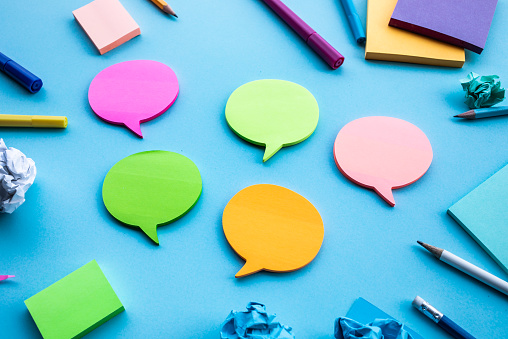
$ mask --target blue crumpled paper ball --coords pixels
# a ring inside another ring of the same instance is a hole
[[[275,314],[270,315],[267,313],[264,305],[256,302],[250,302],[247,306],[247,311],[242,312],[232,311],[231,312],[221,326],[220,337],[222,339],[293,339],[295,338],[292,332],[292,328],[281,324],[275,320],[276,316]]]
[[[466,104],[470,109],[490,107],[503,101],[505,97],[505,89],[501,87],[501,83],[497,75],[481,76],[473,72],[471,72],[468,76],[460,81],[463,89],[466,93]]]
[[[403,325],[398,321],[391,319],[376,319],[372,322],[366,325],[360,323],[354,320],[345,317],[341,317],[335,320],[335,331],[334,335],[336,339],[354,339],[358,338],[367,339],[414,339],[407,331],[403,329]]]

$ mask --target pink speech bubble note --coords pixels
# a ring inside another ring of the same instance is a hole
[[[147,60],[136,60],[118,63],[103,70],[94,78],[89,88],[88,96],[90,105],[95,113],[104,120],[114,124],[124,125],[136,134],[142,138],[140,123],[152,120],[166,111],[175,101],[179,92],[178,80],[172,69],[163,63]]]
[[[395,118],[378,116],[361,118],[350,122],[339,131],[334,146],[334,156],[337,166],[344,176],[359,185],[372,189],[393,207],[395,203],[392,190],[412,184],[425,174],[432,162],[433,154],[431,145],[425,134],[416,126],[406,121]]]

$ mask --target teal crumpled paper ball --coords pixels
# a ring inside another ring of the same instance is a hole
[[[501,83],[497,75],[481,76],[473,72],[471,72],[466,78],[460,80],[463,90],[466,91],[466,104],[470,109],[490,107],[503,101],[505,97],[505,89],[501,87]]]
[[[295,339],[291,327],[285,326],[276,320],[276,314],[268,314],[266,311],[265,305],[255,302],[250,302],[247,306],[247,311],[242,312],[236,311],[232,311],[227,318],[221,325],[220,336],[221,339]]]
[[[412,339],[413,337],[405,330],[400,322],[392,319],[376,319],[372,322],[368,324],[362,324],[352,319],[341,317],[335,320],[335,328],[334,337],[337,339],[355,339],[359,338],[366,339]]]

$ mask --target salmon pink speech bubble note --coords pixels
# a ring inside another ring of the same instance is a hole
[[[179,92],[178,80],[172,69],[163,63],[147,60],[136,60],[118,63],[103,70],[94,78],[89,88],[88,96],[91,107],[96,114],[105,121],[115,124],[124,125],[137,135],[142,138],[140,123],[152,120],[166,111],[175,101]]]
[[[406,121],[397,118],[376,116],[357,119],[349,123],[340,130],[334,143],[334,156],[337,166],[344,176],[359,185],[372,189],[393,207],[395,203],[392,190],[412,184],[425,174],[432,162],[433,154],[431,145],[425,134],[416,126]]]

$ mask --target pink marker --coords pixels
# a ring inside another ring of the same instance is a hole
[[[277,14],[324,60],[328,65],[334,69],[336,69],[342,65],[344,61],[344,57],[322,37],[290,9],[285,4],[279,0],[262,0]]]
[[[13,278],[16,276],[12,275],[0,275],[0,281],[1,281],[5,280],[9,278]]]
[[[137,60],[119,63],[106,68],[95,77],[90,85],[88,94],[89,102],[93,110],[100,118],[114,124],[124,125],[137,135],[142,138],[140,123],[152,120],[166,111],[175,101],[179,92],[178,80],[172,69],[163,63],[147,60]]]
[[[393,207],[395,203],[392,190],[412,184],[425,174],[432,162],[433,154],[431,145],[427,137],[418,127],[404,120],[388,117],[377,116],[357,119],[349,123],[341,129],[337,136],[334,146],[334,157],[339,170],[350,180],[359,185],[372,189]]]

